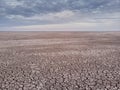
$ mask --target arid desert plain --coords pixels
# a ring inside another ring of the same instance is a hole
[[[120,90],[120,32],[0,32],[0,90]]]

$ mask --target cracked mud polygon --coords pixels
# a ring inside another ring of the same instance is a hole
[[[0,32],[0,90],[120,90],[120,32]]]

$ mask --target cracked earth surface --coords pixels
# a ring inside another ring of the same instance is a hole
[[[0,90],[120,90],[120,32],[0,32]]]

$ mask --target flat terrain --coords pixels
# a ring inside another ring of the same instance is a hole
[[[0,32],[0,90],[120,90],[120,32]]]

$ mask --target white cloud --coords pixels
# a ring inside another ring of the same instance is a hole
[[[43,25],[35,25],[25,26],[13,27],[14,30],[24,30],[22,31],[26,30],[30,31],[28,30],[33,31],[38,31],[36,30],[41,31],[71,31],[72,29],[72,31],[76,30],[80,31],[84,29],[89,30],[87,29],[94,28],[97,26],[97,23],[92,23],[83,22],[79,23],[73,23],[61,24],[57,24]]]
[[[67,10],[65,11],[55,13],[51,13],[42,15],[37,15],[30,17],[25,17],[18,15],[11,15],[7,17],[10,19],[17,19],[30,20],[51,20],[64,19],[68,19],[72,18],[75,14],[74,12]]]
[[[69,18],[74,16],[74,12],[70,11],[63,11],[55,14],[51,14],[51,16],[52,16],[63,19],[65,18]]]
[[[25,31],[23,30],[28,31],[26,30],[31,31],[104,31],[108,30],[109,31],[114,30],[118,30],[120,28],[118,24],[118,22],[109,20],[103,20],[100,22],[93,22],[95,23],[87,22],[75,22],[63,24],[54,24],[40,25],[36,25],[24,26],[20,26],[14,27],[11,29],[16,30],[20,30],[21,32],[21,30]]]

